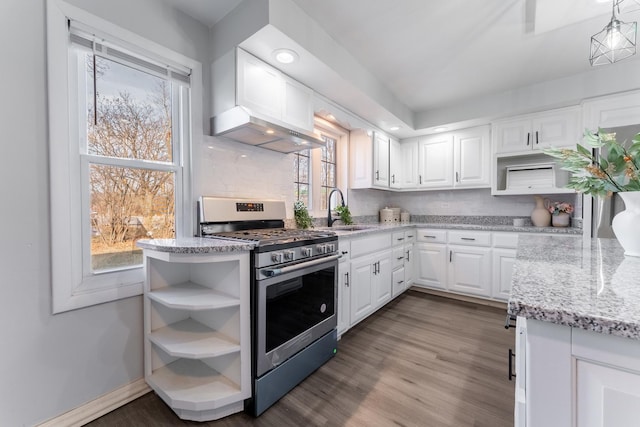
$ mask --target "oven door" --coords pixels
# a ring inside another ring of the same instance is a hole
[[[337,280],[338,256],[332,256],[325,259],[309,261],[280,269],[270,278],[256,281],[256,323],[257,339],[255,351],[256,357],[256,376],[260,377],[335,328],[337,324]]]

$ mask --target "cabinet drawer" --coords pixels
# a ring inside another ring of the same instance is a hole
[[[417,241],[421,242],[442,243],[446,243],[447,231],[438,229],[418,229],[417,232]]]
[[[396,270],[395,269],[404,265],[405,255],[405,253],[404,246],[398,246],[400,247],[395,247],[393,250],[392,261],[392,269]]]
[[[518,234],[514,233],[493,233],[493,243],[494,247],[507,248],[513,248],[513,249],[517,248]]]
[[[404,231],[397,231],[392,233],[392,243],[394,246],[404,244],[406,239],[405,240],[405,235]]]
[[[460,230],[453,230],[449,232],[449,236],[448,243],[453,244],[458,244],[470,246],[491,246],[491,236],[489,232],[470,231]]]
[[[404,243],[407,244],[411,244],[415,242],[416,241],[416,237],[417,231],[414,229],[410,229],[412,230],[406,231],[404,232],[404,236],[405,240]]]
[[[351,257],[352,259],[362,255],[387,249],[388,250],[391,246],[391,233],[386,232],[351,240]]]

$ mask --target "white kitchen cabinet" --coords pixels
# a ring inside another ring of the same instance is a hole
[[[453,186],[453,136],[450,134],[440,134],[426,137],[419,141],[418,147],[419,155],[418,188],[449,188]]]
[[[338,294],[337,328],[337,332],[339,337],[349,329],[351,322],[350,318],[351,308],[351,293],[350,289],[351,285],[351,280],[350,276],[351,272],[350,253],[350,240],[341,237],[338,246],[339,253],[341,256],[338,268]]]
[[[178,254],[145,250],[144,257],[146,274],[144,294],[144,365],[146,382],[180,418],[198,421],[214,420],[243,410],[245,399],[251,396],[250,371],[249,275],[249,252],[234,254]]]
[[[448,290],[485,297],[491,296],[491,248],[453,245],[449,245],[448,282]]]
[[[394,298],[402,293],[406,289],[405,278],[405,267],[400,267],[392,272],[392,295]]]
[[[573,146],[578,143],[581,133],[579,132],[580,112],[580,107],[565,108],[527,115],[497,121],[493,124],[494,150],[496,154],[503,153],[525,152],[535,150],[540,150],[553,146],[559,147],[564,146]]]
[[[600,427],[604,426],[627,427],[637,427],[639,422],[640,394],[640,372],[635,373],[585,360],[576,360],[576,427]]]
[[[405,278],[404,277],[405,284],[405,290],[414,283],[414,244],[407,244],[404,246],[405,254],[404,268]]]
[[[516,256],[516,249],[510,249],[494,248],[492,257],[493,261],[493,287],[491,295],[494,299],[506,301],[509,299],[511,288],[511,282]]]
[[[412,257],[413,244],[415,241],[415,230],[404,231],[403,229],[392,233],[392,241],[393,245],[392,252],[392,281],[393,285],[392,292],[392,297],[394,298],[406,290],[413,280],[413,274],[412,270],[413,266]]]
[[[403,189],[413,189],[418,187],[419,173],[419,148],[417,139],[400,143],[401,149],[401,158],[402,156],[401,165],[402,171],[400,175],[400,187]]]
[[[490,129],[489,125],[480,127],[462,130],[454,133],[454,166],[455,172],[454,188],[474,188],[489,187],[491,183],[491,152]]]
[[[241,106],[251,111],[253,115],[291,127],[307,131],[313,131],[314,125],[314,94],[313,90],[303,85],[247,52],[239,48],[215,61],[212,65],[213,103],[213,114],[217,115],[236,106]]]
[[[518,233],[504,233],[498,232],[493,234],[493,252],[492,256],[493,264],[492,269],[493,275],[492,296],[494,299],[507,301],[510,295],[511,287],[511,283],[516,256],[516,252],[518,237]]]
[[[436,289],[447,290],[447,266],[448,264],[446,244],[424,243],[419,242],[415,246],[415,273],[414,284]]]
[[[377,270],[375,266],[372,278],[372,284],[375,290],[375,305],[374,309],[377,309],[381,307],[391,300],[392,296],[392,279],[391,256],[391,251],[387,250],[379,254],[374,262],[377,264]]]
[[[562,426],[591,427],[634,427],[638,425],[638,409],[640,405],[640,346],[637,340],[536,320],[518,317],[516,328],[516,400],[515,425],[531,427]]]
[[[389,175],[390,173],[389,182],[390,188],[397,189],[403,188],[404,175],[403,154],[402,144],[398,141],[390,138],[389,159]]]
[[[389,189],[389,155],[390,139],[383,134],[367,132],[363,130],[351,131],[350,144],[349,168],[350,184],[350,188],[354,189],[369,188],[374,188]]]

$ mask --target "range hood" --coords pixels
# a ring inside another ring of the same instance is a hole
[[[237,106],[212,118],[211,123],[212,135],[221,136],[243,143],[264,148],[283,153],[290,153],[312,148],[324,147],[325,143],[319,136],[303,130],[290,128],[283,124],[279,124],[251,113],[249,109]]]

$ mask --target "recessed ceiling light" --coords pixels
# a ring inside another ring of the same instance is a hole
[[[442,132],[447,130],[447,127],[438,127],[433,129],[434,132]]]
[[[268,134],[274,134],[275,132],[275,131],[271,129],[267,129],[265,132]]]
[[[336,117],[332,114],[328,114],[326,117],[327,119],[332,120],[336,120]]]
[[[283,64],[289,64],[295,62],[299,59],[299,55],[294,51],[290,49],[283,48],[277,49],[273,51],[273,57],[279,62]]]
[[[392,131],[396,131],[400,129],[400,127],[398,126],[393,126],[389,128]]]

